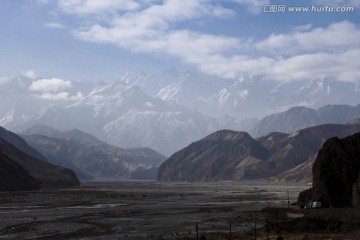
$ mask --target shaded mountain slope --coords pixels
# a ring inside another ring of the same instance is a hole
[[[26,142],[26,141],[16,134],[12,132],[7,130],[4,128],[0,127],[0,138],[11,144],[17,148],[21,151],[30,155],[34,157],[34,158],[41,159],[41,160],[46,161],[45,157],[40,153],[33,148],[29,146]]]
[[[0,153],[0,191],[14,191],[33,190],[37,190],[43,186],[22,167],[5,154]],[[4,145],[4,140],[0,139],[0,145]]]
[[[75,174],[72,170],[57,166],[33,157],[21,151],[9,143],[2,139],[0,139],[0,150],[3,160],[6,165],[10,166],[9,171],[13,171],[17,175],[25,174],[23,176],[25,177],[24,182],[27,178],[31,186],[39,186],[30,178],[28,178],[24,171],[30,176],[40,183],[42,187],[49,188],[69,187],[80,184]]]

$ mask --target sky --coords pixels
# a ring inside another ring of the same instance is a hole
[[[15,0],[0,0],[0,77],[9,77],[23,75],[33,78],[44,78],[51,79],[65,86],[70,81],[116,81],[123,73],[142,71],[148,73],[160,72],[168,68],[183,70],[193,69],[210,75],[228,79],[236,79],[246,76],[276,80],[280,82],[297,81],[312,78],[333,78],[342,81],[360,81],[360,1],[356,0],[163,0]]]

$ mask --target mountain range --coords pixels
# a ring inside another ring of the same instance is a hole
[[[222,129],[230,129],[238,131],[248,131],[254,136],[258,137],[275,130],[276,121],[263,120],[257,125],[259,119],[288,109],[294,106],[305,106],[316,109],[327,104],[356,104],[360,98],[360,84],[356,82],[342,82],[330,79],[314,79],[310,81],[280,82],[252,78],[228,79],[214,77],[194,71],[179,71],[170,69],[156,74],[128,73],[121,76],[117,81],[110,83],[100,82],[96,84],[84,81],[78,82],[62,81],[58,79],[31,79],[23,76],[11,78],[1,78],[0,85],[0,125],[15,132],[21,132],[28,128],[38,124],[43,124],[63,131],[75,129],[90,133],[100,140],[123,148],[148,147],[168,156],[192,142],[202,138],[215,131]],[[283,121],[281,125],[285,130],[281,129],[282,132],[289,132],[316,124],[333,123],[333,114],[325,121],[316,121],[311,118],[294,118],[294,123]],[[301,119],[308,123],[295,123]],[[61,84],[55,89],[53,83]]]
[[[264,118],[258,122],[251,132],[252,136],[259,137],[264,135],[270,132],[284,132],[289,133],[304,128],[323,124],[332,123],[342,124],[352,120],[360,118],[360,104],[356,106],[342,105],[328,105],[320,108],[316,110],[311,108],[305,107],[294,107],[284,112],[272,114]]]
[[[332,137],[344,137],[356,133],[360,131],[360,125],[355,123],[349,124],[328,124],[307,128],[290,133],[286,133],[274,132],[260,138],[254,139],[246,132],[238,132],[230,130],[221,130],[189,145],[185,148],[175,153],[159,167],[158,180],[165,181],[209,181],[232,180],[263,178],[268,178],[274,181],[307,181],[311,180],[311,168],[318,152],[326,140]]]
[[[24,131],[20,136],[26,140],[29,145],[43,154],[48,161],[54,164],[73,169],[76,173],[80,180],[101,179],[129,179],[133,178],[142,179],[156,179],[157,168],[167,158],[149,148],[137,148],[125,149],[114,146],[101,141],[93,136],[77,129],[66,131],[62,131],[42,125],[37,125]]]

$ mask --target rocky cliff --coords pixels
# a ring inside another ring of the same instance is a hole
[[[332,138],[325,142],[318,155],[313,166],[313,174],[314,200],[321,201],[323,206],[328,207],[350,207],[359,205],[358,194],[359,196],[359,182],[360,160],[360,133],[358,133],[343,139]]]

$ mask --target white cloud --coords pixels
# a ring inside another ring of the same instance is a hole
[[[62,29],[66,28],[63,24],[56,22],[47,22],[49,23],[45,23],[44,26],[48,28],[57,29]]]
[[[37,78],[37,73],[36,75],[35,71],[31,70],[29,70],[22,72],[22,73],[21,75],[28,78],[33,79],[33,80]]]
[[[105,24],[96,23],[87,28],[75,29],[73,32],[76,37],[82,40],[98,43],[112,44],[134,52],[169,55],[177,58],[186,63],[193,64],[204,72],[227,78],[239,78],[245,75],[267,78],[282,81],[302,80],[312,78],[336,78],[343,81],[358,81],[360,77],[359,69],[360,49],[360,27],[353,23],[348,21],[337,22],[321,28],[315,28],[310,24],[294,27],[289,33],[273,34],[262,40],[241,39],[192,31],[187,29],[177,29],[172,26],[182,21],[194,20],[209,17],[225,17],[234,14],[231,10],[214,5],[212,1],[194,0],[190,1],[168,0],[165,1],[148,2],[125,13],[112,15],[112,19]],[[256,9],[270,1],[238,0],[232,1]],[[73,4],[84,4],[88,1],[72,0]]]
[[[46,100],[77,100],[82,98],[84,96],[79,92],[78,91],[76,95],[70,95],[70,93],[68,92],[62,91],[64,92],[52,93],[45,93],[37,95],[38,98]]]
[[[52,78],[50,79],[40,79],[33,82],[31,84],[29,87],[29,90],[33,91],[46,92],[55,93],[62,90],[71,88],[72,87],[72,83],[70,81],[66,81],[61,79],[56,78]]]
[[[264,73],[267,78],[275,79],[281,81],[301,80],[311,78],[318,79],[331,78],[335,78],[341,81],[355,81],[360,79],[360,62],[357,60],[360,59],[360,49],[351,49],[344,52],[332,53],[319,53],[299,55],[285,59],[281,59],[274,62],[270,69],[266,69]]]
[[[290,34],[277,34],[272,35],[266,39],[257,43],[256,46],[258,49],[265,50],[274,50],[285,49],[285,51],[302,49],[303,50],[324,50],[354,47],[360,47],[360,28],[353,23],[346,21],[331,24],[326,28],[316,28],[309,31],[303,32],[297,32]]]

